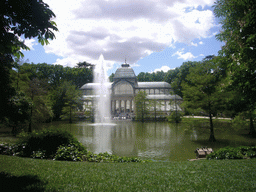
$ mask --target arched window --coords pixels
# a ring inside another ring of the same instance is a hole
[[[133,94],[133,88],[129,83],[125,82],[121,82],[117,84],[114,88],[114,94],[117,95]]]

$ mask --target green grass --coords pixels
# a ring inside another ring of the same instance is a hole
[[[186,161],[178,162],[163,162],[141,163],[98,163],[74,162],[43,160],[0,155],[0,191],[126,191],[211,191],[256,191],[256,159],[244,160],[203,160],[191,162]]]

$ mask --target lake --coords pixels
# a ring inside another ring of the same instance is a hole
[[[256,139],[247,136],[248,130],[237,131],[232,129],[229,125],[220,127],[219,125],[215,127],[215,137],[218,141],[214,143],[208,142],[209,132],[208,123],[198,124],[200,125],[182,123],[176,124],[165,122],[145,122],[145,123],[130,121],[114,121],[112,125],[96,125],[89,122],[78,122],[73,124],[69,124],[65,122],[54,122],[50,124],[44,124],[44,128],[51,127],[58,127],[69,131],[89,150],[95,153],[106,152],[120,156],[137,157],[144,159],[148,159],[166,161],[178,161],[190,159],[194,159],[196,155],[194,151],[198,148],[205,146],[214,150],[227,146],[254,145],[256,144]]]

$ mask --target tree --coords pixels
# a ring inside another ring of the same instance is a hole
[[[145,118],[149,111],[149,106],[146,92],[144,91],[140,91],[136,94],[135,99],[135,107],[136,113],[135,111],[136,117],[136,119],[141,121],[144,122]]]
[[[62,116],[65,120],[67,118],[69,119],[69,123],[72,123],[76,112],[77,112],[79,108],[82,110],[81,108],[82,106],[81,96],[81,91],[78,89],[77,89],[75,85],[73,85],[71,84],[73,83],[65,81],[63,85],[65,86],[63,86],[65,89],[65,94],[63,98],[63,99],[65,102],[65,104],[63,108],[62,109]]]
[[[80,62],[76,64],[78,65],[74,67],[78,68],[87,68],[92,69],[95,65],[87,62],[85,61],[84,62]]]
[[[214,11],[215,15],[219,18],[222,25],[222,31],[216,36],[218,40],[226,42],[222,49],[220,53],[221,54],[226,57],[229,61],[228,67],[230,71],[231,82],[230,82],[232,87],[237,90],[241,93],[240,98],[243,106],[238,108],[241,111],[249,111],[250,117],[250,134],[256,134],[253,123],[253,113],[255,109],[256,101],[256,80],[256,51],[256,5],[254,0],[217,0],[214,6]]]
[[[138,74],[137,79],[139,82],[148,82],[152,81],[152,78],[151,80],[152,76],[151,74],[147,72],[145,73],[146,72],[142,72]]]
[[[214,134],[213,124],[212,119],[212,115],[217,113],[218,110],[222,110],[224,94],[220,89],[219,84],[220,86],[221,79],[220,70],[216,64],[214,60],[205,60],[199,63],[194,67],[190,68],[189,74],[186,78],[187,82],[182,82],[183,104],[187,109],[191,109],[196,110],[201,112],[202,111],[208,114],[209,118],[210,128],[210,136],[209,141],[216,141]]]
[[[21,73],[28,73],[28,75],[30,79],[37,78],[41,80],[47,80],[50,85],[53,89],[55,89],[63,83],[61,82],[67,81],[71,81],[78,87],[80,87],[85,84],[88,83],[92,82],[92,70],[88,68],[76,68],[64,67],[61,65],[55,65],[43,63],[34,64],[24,63],[20,68]]]
[[[169,70],[166,74],[164,78],[164,81],[170,83],[168,84],[172,84],[176,78],[179,72],[179,68],[177,66],[177,68]]]
[[[172,78],[172,81],[169,80],[173,89],[174,93],[182,97],[183,97],[182,88],[181,84],[182,84],[183,81],[189,81],[186,78],[188,74],[189,76],[190,70],[190,68],[194,67],[198,62],[197,62],[187,61],[189,62],[184,62],[178,69],[178,74],[177,71],[174,71],[174,74],[175,78]]]
[[[28,132],[32,132],[32,123],[45,122],[52,119],[53,115],[50,104],[50,101],[47,95],[47,83],[35,78],[29,82],[29,86],[26,92],[27,97],[29,97],[31,101],[30,112],[30,116]]]
[[[177,97],[179,97],[172,91],[171,90],[171,94],[174,94],[174,99],[171,99],[170,102],[171,106],[172,106],[170,110],[170,115],[168,117],[168,121],[177,123],[181,122],[182,113],[179,106],[180,106],[181,102],[179,101]]]
[[[56,23],[51,20],[56,15],[50,10],[48,5],[41,0],[22,0],[18,1],[14,0],[1,0],[0,3],[0,70],[0,89],[2,90],[1,94],[0,103],[0,109],[9,109],[9,99],[15,94],[15,90],[11,85],[10,75],[10,71],[13,66],[13,57],[19,57],[23,55],[20,49],[29,49],[19,37],[23,35],[26,38],[32,38],[37,37],[39,42],[43,45],[49,43],[48,40],[55,38],[53,31],[57,31]],[[0,119],[2,119],[8,115],[8,112],[1,110],[0,113]]]
[[[31,105],[31,102],[29,98],[22,92],[17,92],[10,100],[10,109],[9,109],[11,112],[9,116],[9,126],[12,127],[12,133],[15,134],[18,132],[17,128],[21,126],[22,126],[26,125],[30,118],[30,114],[29,110]]]
[[[112,82],[114,81],[114,73],[112,73],[109,77],[109,81]]]

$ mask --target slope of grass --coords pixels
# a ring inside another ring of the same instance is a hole
[[[74,162],[43,160],[6,156],[0,155],[0,191],[126,191],[217,191],[256,191],[256,159],[244,160],[209,160],[211,161],[203,160],[191,162],[186,161],[182,162],[162,162],[140,163],[98,163]]]

